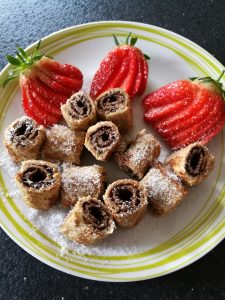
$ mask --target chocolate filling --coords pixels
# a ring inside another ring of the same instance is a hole
[[[38,132],[38,130],[35,125],[32,119],[27,118],[17,122],[10,130],[10,138],[12,143],[16,146],[20,146],[24,147],[28,145],[27,144],[37,136]]]
[[[82,94],[77,94],[79,95],[75,95],[73,99],[70,102],[69,109],[69,113],[73,118],[77,119],[81,119],[85,118],[90,115],[92,111],[92,107],[89,100],[86,96]]]
[[[53,169],[46,165],[42,165],[44,166],[32,166],[28,167],[26,171],[23,174],[22,180],[24,185],[30,187],[37,189],[44,188],[48,187],[53,184],[54,181],[53,176]]]
[[[86,223],[91,224],[95,227],[101,230],[102,230],[108,227],[109,223],[109,216],[102,205],[94,201],[84,202],[83,205],[83,210],[84,214],[83,217]]]
[[[125,105],[126,99],[123,93],[119,91],[115,91],[117,92],[109,92],[99,99],[97,105],[98,110],[102,110],[105,113],[111,113],[124,109]]]
[[[205,171],[206,165],[206,154],[204,149],[196,146],[197,147],[193,147],[187,157],[186,162],[185,168],[189,175],[193,176],[194,177],[199,175]]]
[[[90,138],[92,145],[94,148],[95,149],[101,153],[104,149],[104,148],[108,147],[114,142],[115,138],[115,133],[111,127],[107,127],[106,126],[99,128],[92,134]]]
[[[124,212],[131,210],[137,207],[140,203],[140,192],[135,186],[127,184],[125,185],[120,185],[114,187],[111,191],[109,197],[110,195],[110,199],[113,203],[113,207],[117,213]]]

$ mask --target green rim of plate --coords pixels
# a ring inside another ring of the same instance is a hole
[[[225,186],[215,196],[216,186],[222,178],[224,150],[224,138],[222,132],[220,136],[221,148],[221,156],[216,181],[209,196],[201,210],[186,226],[170,239],[151,249],[134,255],[120,256],[109,256],[81,255],[72,250],[66,255],[62,257],[56,254],[60,246],[34,227],[19,209],[13,199],[9,197],[2,173],[0,173],[0,185],[7,203],[2,198],[0,199],[1,213],[7,221],[2,220],[1,225],[8,235],[29,253],[47,264],[65,272],[83,277],[104,281],[131,281],[156,277],[169,273],[189,264],[205,254],[225,237],[225,223],[223,219],[224,214]],[[128,22],[101,22],[82,25],[65,29],[44,38],[42,43],[43,49],[53,56],[69,47],[89,40],[109,36],[114,32],[119,36],[125,36],[130,31],[136,34],[139,39],[158,44],[172,51],[182,58],[200,76],[210,74],[215,77],[219,75],[224,68],[219,62],[203,49],[192,42],[174,33],[157,27],[144,24]],[[2,129],[4,118],[18,88],[18,83],[12,83],[1,93],[0,112],[1,116],[0,129]],[[1,80],[7,75],[8,64],[0,75]],[[211,206],[207,207],[212,197],[216,197]],[[29,231],[24,230],[22,223],[29,227]],[[34,43],[27,50],[31,51],[35,47]],[[210,234],[206,234],[210,228]],[[147,275],[143,276],[143,270]]]

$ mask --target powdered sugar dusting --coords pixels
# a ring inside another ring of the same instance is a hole
[[[98,197],[100,191],[103,183],[102,181],[103,177],[103,168],[99,166],[95,165],[91,166],[77,167],[67,164],[63,164],[62,183],[64,191],[69,194],[70,198],[78,198],[81,196],[87,196],[89,195]]]
[[[61,125],[54,125],[51,129],[51,130],[46,132],[47,137],[49,142],[53,145],[57,147],[58,151],[59,151],[66,154],[64,155],[70,155],[74,150],[76,146],[76,140],[73,133],[68,127]]]
[[[153,167],[153,168],[149,170],[149,171],[142,181],[142,182],[146,188],[148,193],[148,197],[151,199],[156,199],[163,203],[168,205],[176,203],[177,199],[177,198],[181,198],[182,194],[180,190],[177,186],[172,180],[172,178],[167,177],[160,169]],[[172,174],[171,175],[173,178]]]

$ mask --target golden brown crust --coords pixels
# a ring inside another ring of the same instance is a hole
[[[22,163],[20,171],[16,175],[15,179],[18,186],[22,194],[23,199],[28,206],[40,210],[47,210],[54,205],[57,200],[59,196],[60,189],[61,183],[61,176],[56,165],[45,161],[37,160],[28,160]]]
[[[119,88],[114,88],[116,89],[110,89],[100,95],[96,98],[96,106],[98,115],[100,119],[106,121],[110,121],[117,125],[120,131],[123,132],[127,131],[132,128],[133,120],[133,114],[131,105],[131,101],[129,96],[123,89]]]
[[[205,146],[199,143],[195,143],[188,146],[173,153],[167,158],[166,162],[170,167],[183,181],[186,185],[192,186],[198,184],[204,180],[210,173],[213,170],[215,158],[214,157]]]
[[[158,157],[160,153],[160,145],[156,139],[150,134],[146,134],[144,129],[137,134],[136,140],[132,142],[126,145],[127,144],[122,143],[115,154],[114,157],[115,160],[120,167],[131,176],[136,179],[141,180],[147,171],[154,162]]]
[[[183,185],[181,181],[171,169],[159,162],[157,162],[148,172],[145,177],[140,181],[145,187],[147,191],[148,200],[155,213],[159,215],[164,215],[170,212],[176,208],[181,202],[187,193],[188,192],[187,188]]]
[[[97,165],[87,166],[82,167],[72,166],[64,166],[62,176],[61,202],[62,207],[68,207],[72,206],[81,198],[89,196],[97,198],[103,193],[105,183],[106,173],[105,168]]]
[[[86,134],[85,141],[85,146],[92,154],[97,160],[104,161],[108,160],[112,154],[118,147],[120,143],[121,139],[121,137],[118,129],[116,125],[111,122],[107,121],[103,121],[105,122],[99,122],[96,124],[90,127],[89,128]]]
[[[137,224],[142,218],[147,208],[148,201],[147,200],[147,193],[144,187],[140,182],[130,179],[121,179],[123,180],[118,180],[109,185],[103,197],[105,203],[112,215],[112,216],[119,226],[124,227],[131,227]]]
[[[90,197],[81,198],[67,216],[60,230],[66,237],[73,241],[86,245],[90,245],[94,244],[112,234],[115,228],[115,224],[111,216],[106,207],[100,200]]]
[[[4,143],[7,149],[13,160],[17,163],[27,160],[32,159],[39,159],[40,155],[41,148],[44,142],[46,137],[45,130],[43,126],[39,125],[32,119],[28,117],[24,116],[14,121],[5,131],[4,138]]]
[[[80,159],[83,149],[85,136],[84,132],[73,131],[66,126],[58,125],[54,125],[51,129],[46,132],[46,142],[43,148],[43,158],[50,161],[55,162],[60,161],[73,163],[79,165],[80,163]]]
[[[89,128],[88,127],[95,123],[97,119],[97,115],[95,106],[94,102],[89,95],[81,91],[80,92],[73,94],[67,101],[65,105],[64,103],[61,107],[62,114],[66,122],[71,129],[77,131],[85,131]]]

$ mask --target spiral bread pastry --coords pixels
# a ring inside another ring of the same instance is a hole
[[[121,144],[114,156],[115,160],[120,167],[131,176],[136,179],[141,180],[146,173],[149,168],[154,162],[158,157],[160,153],[160,145],[156,139],[150,134],[146,134],[144,129],[137,134],[136,140],[128,144],[121,143]]]
[[[147,191],[148,200],[155,213],[159,215],[163,215],[168,213],[177,207],[183,199],[187,193],[187,189],[182,183],[180,178],[168,167],[157,161],[154,166],[150,169],[146,175],[141,181],[141,182],[145,187]]]
[[[43,210],[47,210],[54,205],[58,198],[60,190],[61,182],[61,178],[60,174],[56,165],[45,161],[35,160],[28,160],[23,162],[20,170],[16,176],[16,181],[19,188],[22,194],[24,200],[28,206],[36,209]]]
[[[32,119],[28,117],[23,116],[12,123],[6,130],[4,136],[4,143],[9,153],[15,162],[19,163],[25,160],[31,159],[35,159],[39,158],[41,148],[45,140],[45,130],[43,126],[39,125]]]
[[[96,165],[91,166],[86,166],[82,167],[74,166],[64,166],[62,174],[62,178],[61,201],[61,206],[66,207],[73,206],[81,198],[89,196],[98,198],[103,192],[105,181],[105,175],[106,173],[104,167]]]
[[[101,120],[110,121],[117,125],[120,131],[124,132],[131,128],[132,126],[133,117],[131,105],[131,101],[129,96],[124,90],[119,88],[114,88],[116,89],[111,89],[105,92],[99,96],[97,97],[96,102],[97,111],[98,115]]]
[[[148,202],[147,199],[147,193],[144,187],[140,182],[130,179],[121,179],[123,180],[118,180],[109,185],[103,197],[105,203],[112,215],[114,219],[118,224],[119,226],[124,227],[131,227],[137,224],[143,216],[146,210]]]
[[[69,213],[66,218],[62,226],[60,231],[67,237],[71,240],[86,245],[91,245],[105,238],[109,235],[112,234],[115,228],[115,224],[112,218],[105,205],[99,200],[90,196],[80,199]]]
[[[89,127],[89,128],[86,134],[85,141],[85,145],[86,147],[92,154],[96,159],[102,161],[106,161],[118,147],[121,139],[119,131],[116,125],[111,122],[107,121],[103,121],[105,122],[99,122],[93,126]]]
[[[60,161],[74,163],[78,165],[80,164],[80,159],[83,149],[85,137],[85,133],[83,132],[73,131],[67,127],[62,125],[54,125],[51,129],[46,132],[46,142],[43,148],[43,158],[47,160],[55,162]]]
[[[82,131],[86,131],[90,125],[94,124],[97,118],[97,115],[95,105],[93,101],[88,94],[85,93],[81,91],[81,92],[76,93],[69,98],[66,103],[67,104],[62,105],[61,108],[62,114],[69,127],[73,130]]]
[[[167,158],[166,162],[171,168],[183,181],[186,185],[192,186],[198,184],[204,180],[210,173],[214,167],[214,161],[215,161],[214,157],[205,146],[199,143],[195,143],[188,146],[173,153]]]

